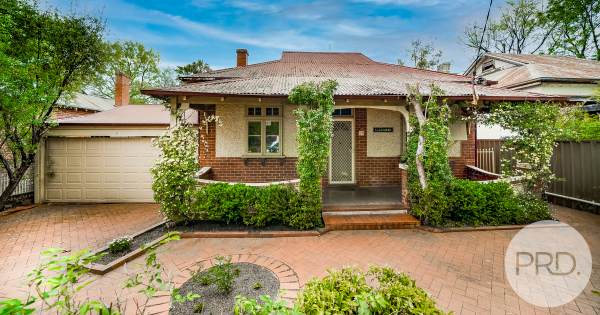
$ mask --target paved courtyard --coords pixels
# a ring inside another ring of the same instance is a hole
[[[492,231],[437,234],[416,230],[334,231],[319,237],[267,239],[184,239],[175,243],[169,251],[159,256],[174,273],[178,274],[196,262],[218,255],[256,255],[281,261],[294,269],[302,285],[312,276],[323,277],[329,268],[338,268],[346,264],[357,264],[365,269],[368,263],[381,265],[387,264],[400,270],[408,271],[421,287],[428,291],[441,306],[458,314],[600,314],[600,296],[592,295],[590,290],[600,290],[599,262],[600,254],[600,216],[556,206],[556,217],[579,231],[588,242],[594,262],[592,276],[587,288],[576,300],[562,307],[548,309],[536,307],[519,298],[505,281],[504,270],[504,253],[511,239],[518,231]],[[0,218],[0,264],[0,298],[21,297],[23,293],[13,289],[37,263],[37,253],[49,247],[62,247],[74,251],[86,248],[98,248],[114,237],[130,233],[160,221],[155,205],[82,205],[55,206],[46,205],[34,209]],[[121,268],[96,279],[83,294],[90,298],[113,297],[119,283],[126,278]],[[136,293],[126,291],[122,297],[136,297]]]

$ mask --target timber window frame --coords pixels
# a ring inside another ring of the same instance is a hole
[[[260,158],[271,157],[283,157],[283,126],[282,107],[269,105],[261,106],[250,105],[245,107],[245,149],[243,157],[256,157]],[[261,149],[257,151],[258,143]],[[277,150],[276,153],[271,151]],[[258,131],[260,129],[260,135]]]

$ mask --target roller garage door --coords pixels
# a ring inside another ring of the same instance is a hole
[[[151,177],[149,170],[157,156],[157,149],[151,146],[150,138],[47,138],[46,146],[45,198],[47,202],[77,202],[122,203],[153,202],[151,186]]]

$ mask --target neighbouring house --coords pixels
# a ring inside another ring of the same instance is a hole
[[[36,156],[35,202],[90,202],[107,203],[138,202],[153,202],[151,186],[151,177],[149,171],[158,152],[151,144],[151,139],[164,133],[171,122],[170,111],[160,104],[137,105],[129,104],[129,76],[118,72],[115,96],[115,108],[88,115],[57,119],[58,126],[52,129],[43,140]],[[187,120],[197,126],[197,113],[191,110],[186,113]]]
[[[494,87],[515,90],[568,97],[570,101],[584,104],[583,108],[591,113],[600,112],[600,100],[590,98],[593,94],[598,93],[600,78],[600,62],[566,56],[494,53],[484,53],[471,64],[463,75],[472,77],[474,70],[479,82],[488,81],[488,85],[494,83]]]
[[[115,108],[115,100],[93,95],[82,93],[74,93],[74,98],[68,102],[57,102],[53,110],[57,119],[91,114]]]

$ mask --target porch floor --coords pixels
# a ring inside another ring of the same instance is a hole
[[[334,187],[325,187],[323,191],[323,208],[334,206],[339,207],[346,206],[369,206],[374,207],[386,205],[402,206],[402,191],[401,186],[377,187],[365,187],[343,186],[338,186]]]

